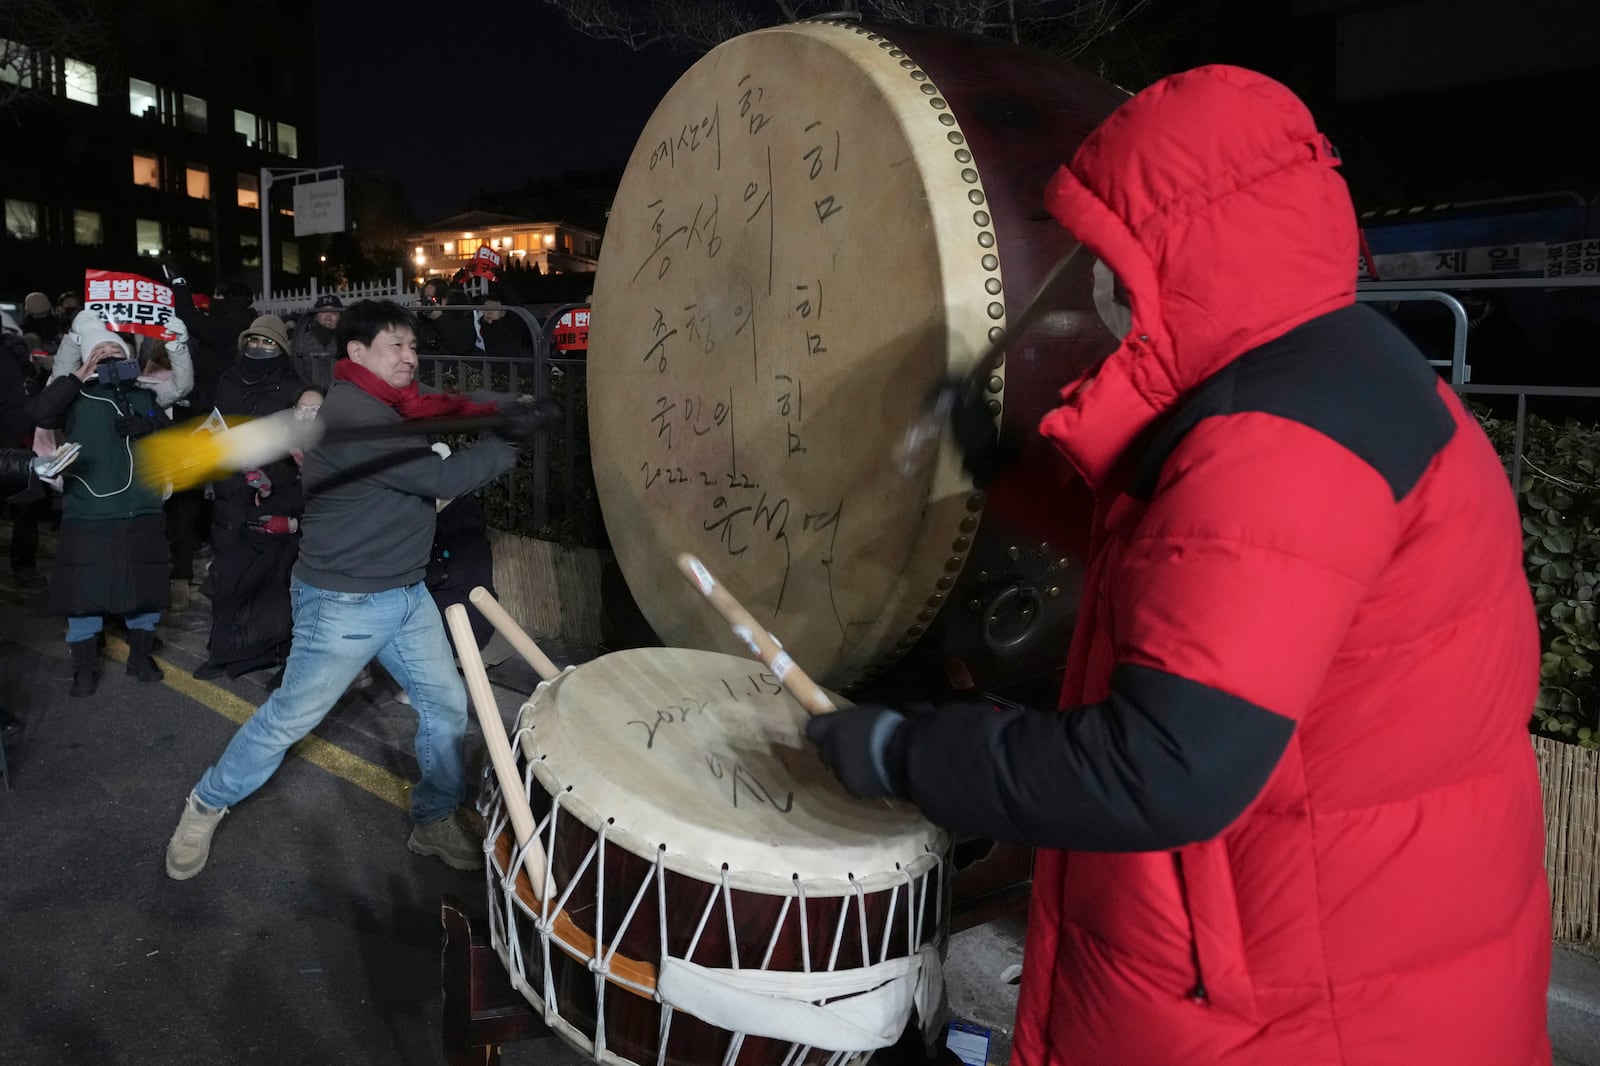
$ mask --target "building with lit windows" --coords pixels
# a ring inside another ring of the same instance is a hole
[[[260,168],[305,168],[315,164],[315,74],[311,1],[224,0],[215,4],[101,4],[100,24],[84,34],[84,54],[71,54],[72,40],[57,38],[48,49],[30,41],[0,38],[0,102],[8,128],[7,164],[0,172],[6,226],[0,238],[0,298],[12,300],[33,289],[50,294],[81,287],[85,268],[128,270],[161,277],[161,265],[187,273],[198,287],[229,280],[260,286],[261,232]],[[288,209],[290,189],[273,189],[272,254],[275,286],[303,283],[303,261]]]
[[[412,249],[412,272],[414,277],[447,276],[472,263],[480,248],[487,247],[500,255],[506,264],[547,275],[594,272],[597,268],[601,234],[567,222],[537,221],[486,211],[471,211],[445,218],[406,238],[406,245]]]

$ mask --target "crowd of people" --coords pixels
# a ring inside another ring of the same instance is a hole
[[[203,680],[265,672],[269,690],[282,684],[293,645],[295,606],[291,591],[307,537],[318,525],[308,509],[301,452],[217,478],[202,487],[162,493],[135,476],[137,441],[155,431],[190,421],[218,433],[230,422],[292,410],[296,419],[316,419],[349,358],[346,315],[369,316],[374,305],[410,331],[411,344],[430,336],[442,352],[466,352],[501,343],[496,300],[474,315],[437,315],[459,326],[459,335],[431,328],[396,304],[346,306],[337,295],[324,295],[292,324],[277,315],[256,313],[249,290],[226,283],[199,300],[179,278],[173,282],[175,314],[161,338],[113,330],[72,291],[52,301],[38,291],[25,296],[22,317],[0,313],[0,444],[47,456],[69,439],[82,448],[72,470],[49,488],[36,477],[7,490],[12,576],[18,589],[43,589],[47,613],[64,618],[74,697],[89,697],[99,688],[106,619],[120,620],[128,638],[127,674],[147,683],[163,678],[154,656],[161,613],[209,602],[211,624],[206,658],[192,673]],[[486,531],[471,487],[454,483],[433,505],[449,519],[429,528],[424,583],[442,606],[464,599],[470,583],[494,587]],[[48,576],[39,570],[40,528],[55,528],[58,548]],[[428,286],[423,302],[443,304],[466,298],[443,281]],[[23,722],[6,712],[0,728],[18,732]],[[442,466],[450,451],[441,441],[431,459]],[[364,663],[354,682],[366,685],[372,676]],[[416,695],[402,688],[397,698],[410,703]],[[484,630],[480,646],[499,640]]]

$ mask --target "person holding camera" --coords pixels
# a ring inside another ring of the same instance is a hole
[[[139,383],[140,367],[127,340],[109,329],[97,312],[82,311],[58,351],[57,375],[29,405],[30,417],[39,428],[64,430],[68,440],[80,445],[79,459],[64,479],[63,515],[47,604],[51,613],[68,617],[67,637],[73,668],[72,697],[92,695],[98,683],[98,639],[106,613],[123,615],[129,634],[128,674],[144,682],[159,681],[162,676],[152,657],[155,626],[168,599],[169,558],[162,498],[134,477],[134,441],[167,422],[162,409],[187,393],[194,382],[185,326],[175,318],[168,327],[173,336],[165,342],[173,373],[170,379],[150,386]]]

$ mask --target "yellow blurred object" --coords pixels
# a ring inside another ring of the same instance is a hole
[[[321,433],[321,423],[296,420],[292,409],[252,420],[244,420],[217,431],[215,419],[195,419],[152,434],[137,442],[135,449],[135,470],[141,482],[153,491],[161,491],[169,484],[174,492],[186,490],[241,470],[258,467],[315,444]]]

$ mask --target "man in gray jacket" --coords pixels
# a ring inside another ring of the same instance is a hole
[[[166,869],[172,879],[189,879],[205,867],[214,830],[229,807],[249,796],[272,776],[290,747],[317,727],[362,668],[375,657],[403,686],[419,719],[415,744],[421,779],[412,792],[410,849],[461,870],[482,867],[481,846],[456,822],[455,813],[466,792],[462,745],[467,723],[467,699],[439,613],[423,580],[431,550],[437,499],[468,495],[512,468],[517,451],[495,436],[441,459],[421,436],[395,437],[324,445],[306,453],[303,474],[306,499],[300,554],[291,582],[293,637],[281,685],[235,735],[222,755],[191,791],[166,853]],[[338,328],[335,379],[320,412],[331,428],[399,423],[408,418],[485,413],[494,409],[453,396],[421,394],[416,384],[415,319],[393,302],[363,301],[345,310]]]

